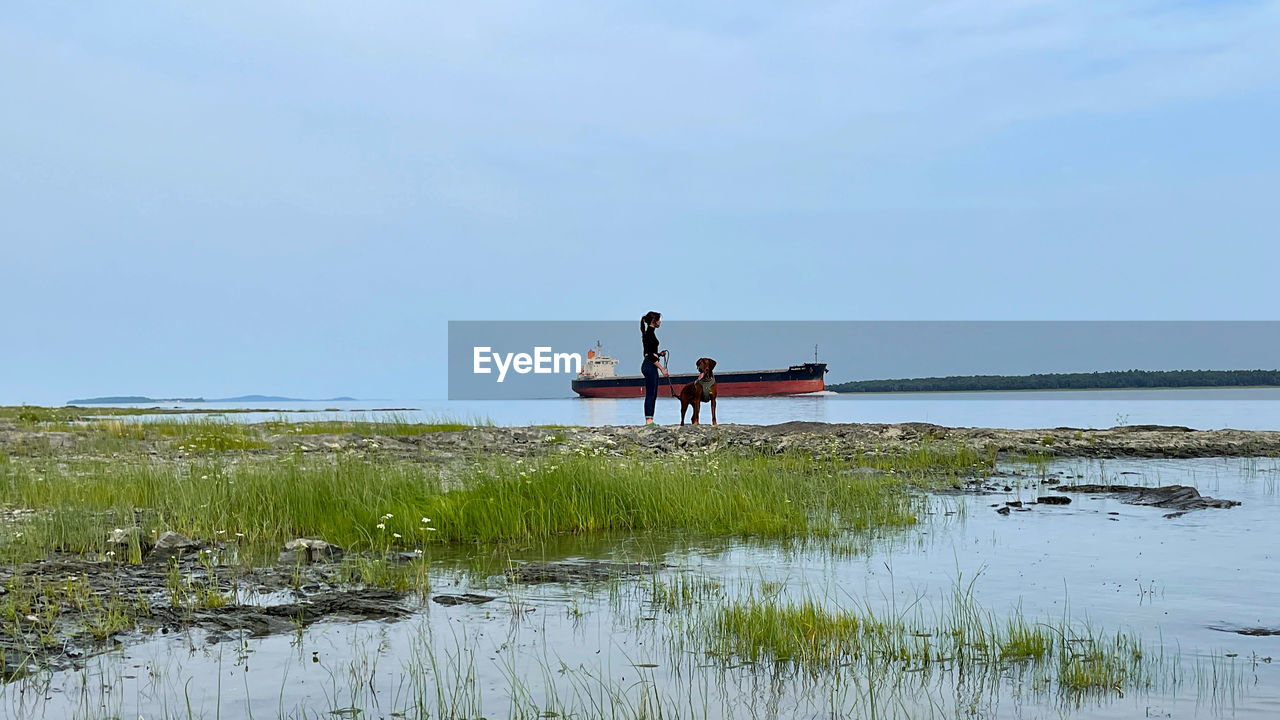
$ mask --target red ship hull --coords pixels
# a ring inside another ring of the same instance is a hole
[[[723,397],[784,395],[817,392],[825,389],[824,378],[827,365],[818,363],[808,363],[782,370],[754,371],[742,371],[717,373],[717,395]],[[639,376],[628,376],[597,379],[579,379],[572,382],[572,390],[583,398],[627,398],[644,396],[643,378]],[[698,378],[696,374],[673,374],[671,378],[659,377],[659,395],[671,395],[670,385],[677,393],[682,386]]]
[[[717,397],[787,395],[823,391],[825,386],[823,380],[809,380],[807,381],[776,381],[717,384]],[[624,398],[644,396],[644,387],[587,388],[577,389],[578,394],[583,397],[596,398]],[[660,378],[659,387],[659,397],[671,395],[667,387],[666,378]],[[678,393],[683,384],[673,386]]]

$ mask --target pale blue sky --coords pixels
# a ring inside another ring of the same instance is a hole
[[[0,347],[0,402],[54,402],[97,393],[229,395],[257,392],[304,396],[443,397],[448,319],[632,319],[653,308],[671,319],[1276,319],[1280,214],[1280,2],[968,1],[753,2],[181,3],[76,3],[8,2],[0,14],[0,291],[6,319]]]

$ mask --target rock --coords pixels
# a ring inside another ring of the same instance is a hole
[[[514,566],[507,571],[507,575],[511,580],[523,584],[590,582],[606,581],[615,578],[648,574],[667,566],[662,564],[632,563],[622,563],[602,561],[569,561],[565,562],[535,563]]]
[[[115,528],[107,535],[106,542],[109,547],[126,548],[132,546],[135,542],[144,553],[154,545],[152,538],[143,532],[141,528],[136,526],[127,528]]]
[[[476,605],[486,603],[497,598],[493,596],[487,596],[469,593],[457,595],[451,595],[443,594],[432,597],[432,601],[445,606],[455,606],[461,604],[467,604]]]
[[[1223,632],[1228,632],[1253,637],[1280,636],[1280,628],[1274,628],[1251,626],[1221,626],[1207,626],[1212,630]]]
[[[1022,501],[1008,501],[1004,504],[1009,507],[1013,507],[1018,508],[1022,507]]]
[[[1058,505],[1065,505],[1071,503],[1071,498],[1064,496],[1042,496],[1038,498],[1037,502],[1041,504]]]
[[[1009,507],[1001,507],[996,510],[997,513],[1001,515],[1009,515],[1011,511]]]
[[[297,538],[286,543],[283,550],[279,555],[277,561],[282,564],[312,563],[339,558],[344,553],[343,549],[318,538]]]
[[[1155,488],[1138,486],[1083,484],[1061,486],[1058,491],[1102,494],[1116,496],[1124,503],[1172,509],[1179,512],[1169,514],[1165,517],[1176,517],[1186,511],[1210,508],[1228,508],[1236,506],[1241,502],[1201,496],[1194,487],[1179,485],[1164,486]]]
[[[160,535],[151,551],[145,559],[149,562],[164,561],[197,550],[201,547],[199,543],[176,532],[166,531]]]

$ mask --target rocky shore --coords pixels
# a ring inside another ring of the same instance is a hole
[[[1104,429],[1054,428],[1021,430],[988,428],[947,427],[925,423],[876,424],[834,424],[811,422],[792,422],[774,425],[664,426],[538,426],[478,427],[455,431],[386,435],[375,431],[325,434],[282,432],[268,425],[247,425],[262,442],[247,453],[263,457],[294,452],[375,451],[383,455],[449,460],[488,456],[529,456],[576,453],[602,455],[694,455],[728,449],[747,450],[773,454],[794,451],[818,453],[845,458],[861,454],[892,453],[917,449],[926,443],[939,447],[968,447],[981,454],[1007,458],[1034,456],[1070,458],[1135,458],[1260,457],[1280,456],[1280,431],[1233,430],[1196,430],[1179,426],[1131,425]],[[77,455],[78,433],[27,429],[0,422],[0,452],[27,454],[26,449],[57,455]],[[150,436],[137,442],[136,448],[158,457],[183,450],[180,439]]]
[[[274,449],[299,447],[305,451],[366,447],[373,442],[386,452],[461,457],[492,455],[539,455],[560,453],[690,455],[729,449],[752,450],[770,454],[792,451],[820,453],[849,458],[858,454],[906,452],[927,443],[950,447],[967,447],[984,454],[994,453],[1001,457],[1044,456],[1082,458],[1142,457],[1147,458],[1242,457],[1280,456],[1280,431],[1200,430],[1174,426],[1123,426],[1100,430],[1068,428],[1017,430],[982,428],[952,428],[924,423],[878,424],[839,424],[795,422],[773,425],[549,427],[487,427],[402,437],[342,435],[270,438]]]

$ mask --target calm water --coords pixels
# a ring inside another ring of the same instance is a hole
[[[791,421],[852,422],[928,422],[941,425],[1013,428],[1043,428],[1058,427],[1103,428],[1127,424],[1183,425],[1198,429],[1280,429],[1280,388],[986,393],[878,394],[835,394],[758,398],[728,398],[718,402],[718,416],[721,423],[772,424]],[[339,410],[322,414],[326,417],[372,417],[375,408],[413,408],[412,412],[399,413],[412,419],[461,418],[486,418],[499,425],[554,424],[577,425],[633,425],[643,420],[642,399],[573,399],[455,402],[436,400],[373,400],[338,403],[263,403],[256,406],[271,410]],[[679,423],[678,401],[660,394],[655,419],[664,424]],[[229,416],[244,422],[275,417],[277,413]],[[219,407],[212,403],[189,405],[198,408]],[[251,402],[236,407],[256,407]]]
[[[726,667],[703,656],[677,615],[651,605],[648,580],[510,588],[495,580],[470,585],[444,561],[433,575],[434,593],[471,589],[499,596],[486,606],[427,607],[405,622],[325,623],[294,635],[209,643],[203,633],[162,637],[89,661],[84,671],[58,673],[34,692],[7,686],[0,707],[9,717],[136,716],[271,717],[420,717],[445,715],[507,717],[513,703],[572,710],[587,718],[657,702],[672,715],[704,717],[865,717],[872,702],[879,717],[1275,718],[1280,715],[1280,661],[1280,637],[1249,637],[1210,629],[1219,625],[1280,627],[1275,518],[1280,509],[1280,465],[1275,460],[1067,461],[1047,469],[1068,481],[1196,485],[1206,494],[1243,501],[1241,506],[1164,519],[1165,511],[1080,495],[1068,506],[1038,506],[1030,512],[997,515],[992,504],[1037,498],[1033,477],[1010,479],[1010,492],[934,498],[920,526],[879,540],[867,554],[793,550],[741,541],[700,544],[668,539],[582,541],[515,552],[515,559],[658,557],[673,567],[663,574],[716,581],[726,597],[740,597],[772,585],[783,597],[817,599],[829,606],[928,618],[943,612],[956,586],[971,587],[975,599],[999,618],[1020,611],[1028,620],[1052,623],[1068,616],[1075,625],[1138,633],[1151,653],[1167,656],[1155,689],[1067,702],[1054,693],[1033,693],[1007,670],[986,681],[963,680],[952,673],[906,674],[879,688],[880,700],[870,700],[861,676],[850,670],[823,677],[775,676],[763,666]],[[412,708],[420,699],[430,712],[419,715]]]

